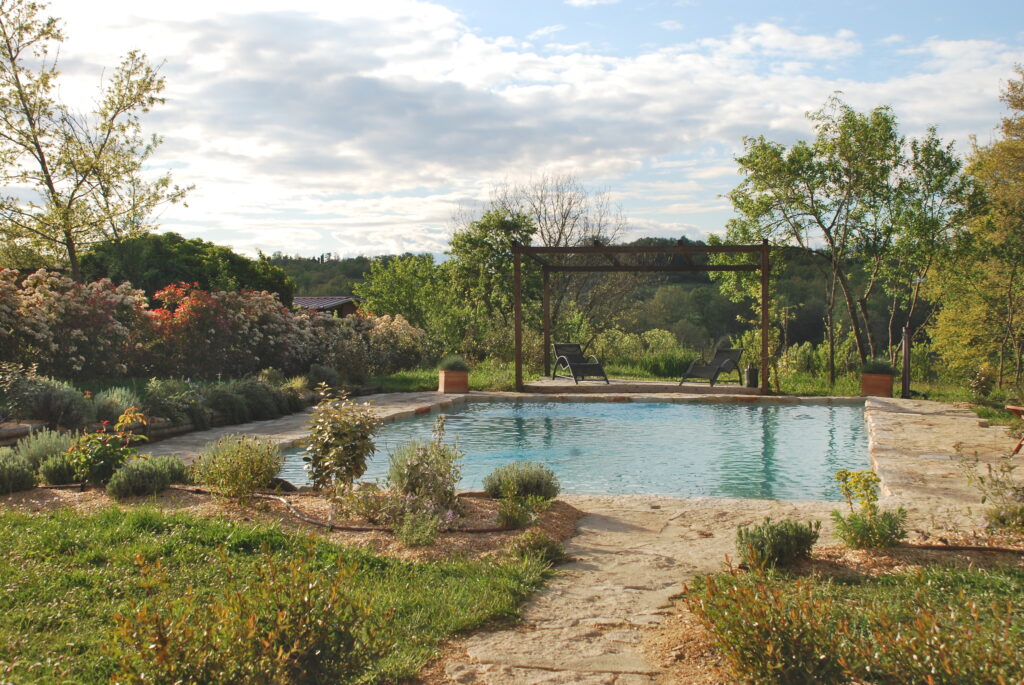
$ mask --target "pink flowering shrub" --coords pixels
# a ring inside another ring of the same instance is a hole
[[[135,335],[139,331],[147,304],[144,293],[126,284],[116,286],[108,279],[82,284],[62,275],[41,269],[25,278],[20,289],[17,306],[19,354],[24,360],[37,363],[40,373],[62,378],[105,377],[125,374],[128,370],[126,361],[133,357],[136,343]]]

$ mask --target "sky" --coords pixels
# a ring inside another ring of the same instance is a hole
[[[572,174],[593,192],[607,192],[629,221],[623,240],[646,236],[703,238],[722,231],[732,212],[725,194],[741,180],[734,160],[749,135],[789,144],[813,136],[806,113],[820,108],[834,92],[860,111],[891,105],[906,136],[921,136],[930,125],[966,154],[973,134],[982,145],[992,140],[1004,109],[998,95],[1024,59],[1024,3],[1007,0],[962,2],[903,0],[818,3],[690,0],[442,0],[334,0],[177,0],[168,4],[118,0],[54,0],[46,11],[63,20],[67,39],[61,49],[61,97],[70,104],[88,108],[104,77],[130,49],[138,49],[163,67],[166,102],[145,117],[146,130],[165,141],[151,160],[153,174],[170,170],[176,183],[195,186],[185,206],[165,206],[156,218],[160,228],[234,247],[244,253],[372,255],[407,252],[443,253],[459,209],[480,212],[494,186],[554,174]]]

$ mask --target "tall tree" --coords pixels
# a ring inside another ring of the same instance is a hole
[[[591,192],[572,174],[555,175],[545,174],[521,184],[503,184],[493,191],[490,203],[491,208],[529,217],[536,228],[533,238],[536,244],[548,247],[575,247],[613,244],[619,240],[626,227],[626,221],[619,207],[612,202],[607,192]],[[624,274],[574,274],[556,273],[551,276],[551,316],[553,329],[557,330],[571,316],[583,320],[586,328],[594,335],[615,324],[624,309],[637,282],[635,277]],[[547,261],[560,265],[593,263],[602,258],[586,257],[553,257]]]
[[[57,19],[43,16],[44,6],[27,0],[0,0],[0,183],[9,190],[0,200],[0,236],[21,248],[48,255],[68,264],[74,277],[80,279],[80,255],[84,248],[98,241],[130,237],[148,231],[151,213],[161,204],[182,201],[188,189],[172,185],[169,173],[150,180],[143,171],[144,164],[161,142],[158,137],[143,137],[140,116],[162,102],[163,79],[142,53],[131,51],[120,63],[102,89],[95,110],[85,114],[57,100],[58,72],[55,50],[65,38]]]
[[[776,244],[796,245],[815,257],[827,279],[825,325],[830,380],[835,379],[834,353],[838,323],[834,309],[839,298],[845,305],[861,360],[883,352],[883,345],[875,338],[882,325],[869,303],[882,288],[893,298],[885,326],[894,326],[897,307],[915,307],[919,293],[915,286],[934,263],[936,253],[949,243],[950,233],[963,218],[970,193],[960,174],[960,163],[949,145],[943,143],[931,129],[925,138],[908,143],[899,133],[896,119],[889,107],[879,107],[861,114],[833,96],[822,109],[809,115],[816,133],[814,142],[799,141],[789,148],[761,137],[745,139],[745,153],[737,159],[745,178],[729,195],[739,216],[726,227],[729,241],[742,243],[767,237]],[[892,341],[890,332],[885,350],[890,351]]]
[[[1024,379],[1024,67],[1017,66],[1015,79],[1010,80],[1001,98],[1011,111],[1001,122],[999,139],[987,146],[975,146],[967,169],[983,188],[987,198],[985,211],[972,222],[969,231],[961,236],[955,256],[940,270],[936,290],[944,305],[933,330],[933,336],[951,365],[969,373],[983,360],[996,363],[1000,387],[1011,378],[1020,391]]]

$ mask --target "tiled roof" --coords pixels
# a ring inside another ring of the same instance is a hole
[[[350,296],[297,296],[293,298],[293,303],[297,306],[317,310],[324,310],[334,308],[348,302],[355,302],[357,298]]]

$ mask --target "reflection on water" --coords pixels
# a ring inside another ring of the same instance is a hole
[[[557,473],[565,492],[595,494],[662,494],[680,496],[742,497],[787,500],[839,500],[832,476],[837,469],[868,469],[866,430],[861,406],[744,404],[596,403],[533,402],[527,403],[471,403],[445,411],[447,436],[465,452],[461,489],[481,489],[483,477],[498,466],[521,458],[545,463]],[[389,453],[405,442],[430,439],[436,413],[392,422],[384,426],[365,478],[384,478]],[[300,456],[291,454],[281,476],[298,483],[306,482]]]

